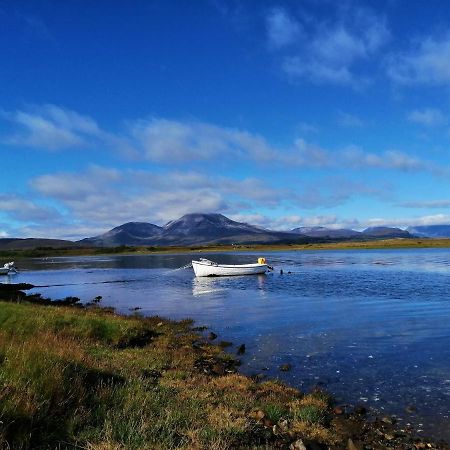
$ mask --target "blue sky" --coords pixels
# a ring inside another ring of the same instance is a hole
[[[0,1],[0,236],[41,236],[73,239],[97,234],[127,221],[147,221],[161,225],[188,212],[219,212],[235,219],[277,229],[289,229],[304,225],[362,228],[382,224],[404,227],[410,225],[450,223],[450,3],[438,1],[259,1],[64,1]]]

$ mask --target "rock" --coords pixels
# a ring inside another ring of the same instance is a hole
[[[292,365],[288,363],[284,363],[286,364],[282,364],[279,368],[280,371],[286,372],[291,370],[292,369]]]
[[[260,373],[256,374],[254,374],[249,377],[255,382],[261,382],[265,377],[265,375]]]
[[[347,450],[362,450],[362,446],[358,444],[356,444],[350,437],[348,440],[347,446]]]
[[[409,405],[405,407],[405,412],[409,413],[409,414],[413,413],[417,411],[417,408],[413,405]]]
[[[392,425],[396,422],[394,418],[390,416],[383,416],[380,420],[384,423],[391,425]]]
[[[278,424],[279,428],[283,431],[287,431],[289,427],[289,422],[285,419],[283,419],[278,422]]]
[[[340,415],[344,414],[345,411],[343,407],[339,406],[337,406],[333,409],[333,413],[336,415]]]
[[[213,332],[209,332],[208,337],[209,340],[215,340],[217,338],[217,334]]]
[[[238,348],[237,353],[239,355],[241,355],[245,353],[246,349],[246,348],[245,344],[241,344]]]
[[[290,450],[308,450],[301,439],[298,439],[298,440],[292,443],[291,444],[289,447]]]
[[[211,369],[214,374],[219,375],[224,375],[226,372],[224,365],[219,363],[216,363],[212,365]]]
[[[218,343],[219,347],[224,348],[226,348],[232,346],[232,342],[226,341],[221,341]]]
[[[395,436],[393,434],[389,433],[385,433],[384,436],[385,439],[390,441],[395,439]]]
[[[361,415],[365,415],[367,412],[367,408],[362,405],[358,405],[354,408],[354,412],[357,414]]]
[[[325,445],[313,440],[305,440],[304,443],[305,447],[306,445],[307,450],[327,450],[328,448],[329,447]]]
[[[254,415],[255,419],[259,421],[260,420],[264,418],[265,416],[265,415],[264,411],[260,410],[257,410]]]
[[[273,427],[275,424],[272,420],[266,417],[263,417],[261,421],[264,427],[269,428],[273,428]]]
[[[160,327],[164,325],[163,322],[160,322],[155,326]]]

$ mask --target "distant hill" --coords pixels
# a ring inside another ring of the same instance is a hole
[[[33,249],[39,247],[64,248],[75,247],[79,245],[74,242],[66,240],[53,239],[33,238],[0,238],[0,250],[20,250]]]
[[[414,237],[407,231],[399,228],[382,226],[376,227],[370,227],[362,231],[362,235],[365,237],[374,238],[409,238]]]
[[[200,245],[212,243],[230,244],[237,243],[261,243],[304,242],[304,238],[293,233],[270,231],[256,226],[234,221],[221,214],[210,214],[195,213],[187,214],[176,220],[168,222],[163,228],[152,224],[133,222],[119,226],[101,235],[79,241],[83,245],[106,246],[129,245],[156,245],[160,246],[171,245]]]
[[[407,230],[412,235],[420,237],[439,238],[450,238],[450,225],[429,225],[427,226],[418,226],[408,227]]]
[[[86,238],[76,242],[53,239],[30,239],[7,238],[0,239],[0,250],[30,249],[38,247],[51,247],[56,248],[80,246],[93,247],[144,246],[193,246],[211,244],[297,244],[333,241],[399,238],[408,238],[413,237],[409,232],[398,228],[388,227],[371,227],[361,232],[350,229],[333,229],[319,226],[311,227],[299,227],[289,231],[274,231],[246,223],[234,221],[221,214],[191,213],[169,222],[162,227],[157,225],[145,222],[129,222],[118,226],[100,235]],[[443,237],[450,236],[450,224],[441,226],[419,227],[409,228],[418,236]]]
[[[290,231],[292,232],[301,234],[305,236],[322,238],[337,239],[348,239],[358,237],[362,233],[351,229],[332,229],[324,227],[318,226],[313,227],[299,227]]]
[[[102,246],[107,246],[109,247],[125,245],[133,246],[144,245],[152,245],[153,239],[162,233],[163,228],[150,223],[142,222],[129,222],[116,227],[101,235],[81,240],[79,243],[83,245]]]

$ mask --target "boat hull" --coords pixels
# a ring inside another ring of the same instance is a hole
[[[231,276],[247,275],[264,274],[268,269],[268,264],[257,264],[235,265],[212,264],[199,261],[192,261],[192,265],[194,272],[197,277]]]

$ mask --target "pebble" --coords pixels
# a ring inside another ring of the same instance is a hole
[[[208,337],[209,340],[215,340],[217,338],[217,334],[213,332],[209,332]]]
[[[308,450],[301,439],[298,439],[298,440],[292,443],[289,447],[290,450]]]
[[[357,414],[363,415],[366,414],[367,410],[364,406],[360,405],[358,405],[354,408],[354,412]]]

